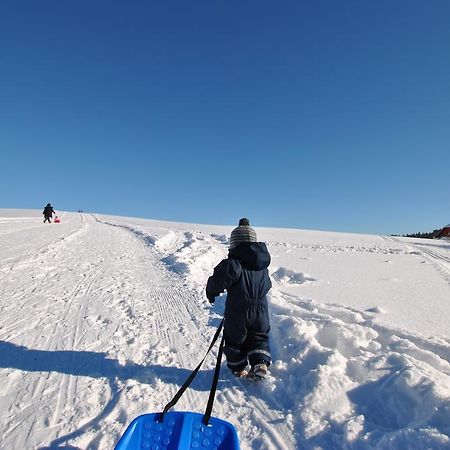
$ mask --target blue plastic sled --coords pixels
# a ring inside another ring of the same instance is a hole
[[[211,416],[207,426],[203,422],[203,414],[188,412],[167,412],[164,416],[164,420],[160,423],[161,413],[144,414],[134,419],[125,432],[115,448],[115,450],[202,450],[240,450],[236,428],[231,423]]]

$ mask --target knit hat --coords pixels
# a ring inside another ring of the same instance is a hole
[[[234,248],[239,244],[243,242],[257,242],[257,236],[255,231],[252,227],[251,229],[249,221],[246,217],[239,220],[239,226],[232,231],[230,237],[230,249]]]

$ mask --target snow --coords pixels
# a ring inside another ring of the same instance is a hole
[[[203,356],[222,317],[225,294],[211,308],[204,295],[204,286],[215,265],[227,254],[228,235],[233,227],[177,223],[59,211],[60,224],[43,224],[40,210],[0,210],[0,430],[0,449],[112,449],[131,420],[142,413],[161,411]],[[273,363],[268,379],[262,383],[234,379],[223,362],[213,414],[236,425],[243,449],[450,449],[450,243],[445,241],[283,229],[256,228],[259,240],[265,241],[272,255],[270,304]],[[195,381],[176,406],[176,410],[204,412],[217,350],[213,350]]]

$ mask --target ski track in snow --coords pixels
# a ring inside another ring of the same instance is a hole
[[[226,252],[227,238],[219,233],[133,224],[123,220],[90,215],[67,213],[54,236],[50,227],[30,221],[0,220],[0,233],[8,244],[1,261],[0,375],[4,393],[0,395],[0,449],[113,448],[128,423],[139,414],[161,411],[204,355],[221,317],[221,299],[211,308],[204,297],[205,280]],[[450,340],[443,337],[430,338],[382,324],[378,308],[362,311],[336,303],[319,304],[301,295],[302,284],[316,282],[315,278],[287,267],[272,267],[273,287],[270,294],[273,362],[268,378],[263,384],[233,378],[223,363],[213,414],[236,425],[243,450],[344,448],[349,449],[450,448]],[[283,244],[269,241],[269,249],[298,249],[327,254],[365,252],[386,255],[425,255],[444,277],[448,277],[449,256],[428,247],[386,238],[381,245]],[[201,411],[205,410],[216,354],[215,348],[194,382],[174,409]],[[287,284],[299,290],[297,295],[284,291]],[[13,222],[20,225],[13,230],[7,224]]]
[[[450,257],[440,254],[428,248],[425,245],[417,244],[414,246],[419,249],[419,251],[427,257],[429,261],[430,261],[442,272],[443,272],[445,277],[450,285]]]

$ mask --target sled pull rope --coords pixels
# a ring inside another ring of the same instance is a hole
[[[208,425],[211,415],[217,387],[220,370],[222,357],[223,353],[224,343],[224,338],[223,335],[220,343],[218,355],[215,368],[214,375],[210,390],[210,393],[207,406],[202,421],[206,425]]]
[[[204,361],[216,342],[222,330],[224,321],[223,318],[205,355],[199,364],[191,373],[184,383],[169,403],[166,404],[163,411],[160,416],[160,422],[163,422],[165,413],[176,404],[186,390],[190,385],[195,377],[198,373]],[[211,388],[210,396],[204,418],[205,419],[208,412],[208,415],[206,423],[208,423],[211,413],[214,400],[214,395],[216,390],[220,367],[220,362],[222,357],[223,347],[223,337],[222,339],[217,362],[213,382]]]

